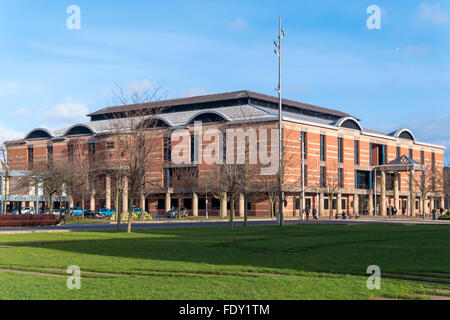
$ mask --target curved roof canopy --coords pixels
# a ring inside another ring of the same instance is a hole
[[[411,140],[415,141],[416,140],[414,134],[408,129],[405,128],[403,129],[398,130],[391,134],[392,135],[397,138],[399,138]]]
[[[336,122],[336,126],[338,127],[342,127],[351,129],[356,130],[363,131],[363,129],[361,125],[359,123],[356,118],[352,117],[343,117]]]
[[[231,120],[228,116],[221,112],[213,110],[204,110],[206,111],[201,111],[192,116],[186,123],[188,125],[193,123],[197,121],[199,122],[206,123],[213,123],[231,121]]]
[[[85,124],[76,124],[67,129],[65,133],[64,132],[64,136],[87,135],[92,135],[95,133],[93,129],[89,126]]]
[[[54,136],[51,132],[50,130],[43,128],[37,128],[32,130],[25,136],[25,140],[38,139],[44,139],[53,138]]]

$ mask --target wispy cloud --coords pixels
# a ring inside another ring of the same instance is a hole
[[[450,23],[450,16],[448,12],[444,9],[441,8],[439,3],[429,4],[431,3],[422,3],[420,6],[419,16],[422,20],[430,22],[433,24],[437,25],[441,25],[445,24]]]
[[[238,18],[229,24],[229,28],[232,30],[239,31],[244,31],[248,30],[248,22],[243,18]]]
[[[180,96],[181,98],[197,96],[205,95],[213,93],[209,90],[204,88],[194,87],[196,88],[191,88],[184,92],[180,94]]]
[[[19,94],[20,92],[20,88],[18,83],[14,82],[3,82],[5,83],[0,83],[0,95],[4,95]]]
[[[89,111],[87,107],[83,103],[73,102],[71,98],[66,98],[66,101],[62,103],[56,105],[44,112],[43,117],[46,120],[56,121],[62,123],[71,123],[84,122],[88,121],[87,115]]]
[[[131,94],[142,94],[146,92],[146,91],[150,91],[156,87],[153,83],[146,79],[145,79],[141,81],[133,81],[129,83],[125,86],[125,90],[126,90]]]
[[[13,140],[23,138],[24,134],[15,130],[9,128],[4,126],[3,124],[0,124],[0,143],[1,143],[5,141]]]

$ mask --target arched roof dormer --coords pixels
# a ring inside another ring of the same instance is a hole
[[[350,117],[343,117],[336,122],[336,126],[360,131],[363,131],[363,129],[356,118]]]
[[[411,140],[415,141],[416,140],[414,135],[409,129],[405,128],[404,129],[396,130],[398,131],[394,132],[394,137],[404,139]]]
[[[32,130],[25,136],[25,140],[40,139],[50,139],[54,137],[53,133],[49,130],[45,128],[37,128]]]
[[[76,124],[67,129],[65,133],[64,132],[64,136],[68,136],[87,135],[92,135],[95,133],[93,129],[89,126],[85,124]]]
[[[224,114],[218,111],[214,110],[204,110],[206,111],[201,111],[192,116],[187,122],[186,124],[188,125],[193,123],[197,121],[199,122],[206,123],[210,123],[225,122],[230,121],[230,118]]]

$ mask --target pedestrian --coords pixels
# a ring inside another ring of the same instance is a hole
[[[440,215],[443,216],[444,216],[444,210],[441,206],[440,211]]]
[[[387,216],[390,217],[391,211],[390,213],[390,208],[388,205],[386,209],[387,211]]]
[[[309,220],[310,208],[311,207],[307,206],[305,211],[306,213],[306,219]]]
[[[342,214],[342,219],[346,219],[347,217],[345,211],[343,211]]]
[[[314,207],[312,212],[313,214],[313,219],[318,220],[317,211],[316,207],[315,209]]]
[[[405,215],[406,211],[406,207],[404,205],[402,208],[402,215]]]
[[[397,208],[394,206],[392,209],[392,214],[394,219],[395,219],[397,211]]]
[[[432,219],[435,220],[436,220],[436,214],[437,210],[434,208],[433,207],[432,214]]]
[[[368,214],[368,210],[366,206],[363,211],[363,213],[366,217]]]
[[[63,219],[64,223],[65,225],[66,223],[66,219],[65,210],[62,210],[60,214],[60,222],[59,220],[60,224]]]

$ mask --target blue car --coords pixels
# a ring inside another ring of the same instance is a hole
[[[102,208],[98,210],[98,214],[105,216],[111,216],[116,213],[115,212],[115,211],[110,209],[104,208]]]
[[[142,211],[141,208],[133,208],[133,212],[134,212],[140,215],[141,213],[142,215]]]
[[[73,215],[80,216],[82,215],[82,209],[78,207],[74,207],[70,208],[69,214],[72,214],[73,212]]]

